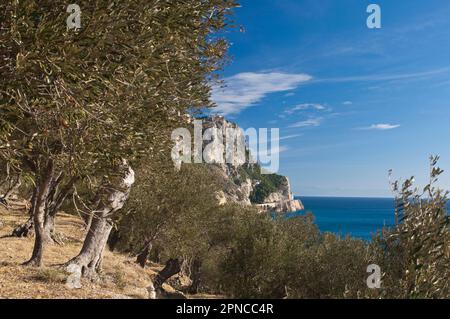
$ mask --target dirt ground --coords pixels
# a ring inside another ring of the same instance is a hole
[[[21,264],[30,258],[35,238],[21,238],[9,237],[14,227],[28,220],[24,209],[14,210],[7,210],[0,205],[0,298],[144,298],[148,298],[147,287],[152,277],[160,267],[151,267],[147,269],[140,268],[134,261],[134,257],[128,256],[114,252],[106,251],[104,256],[103,269],[99,280],[95,282],[83,280],[81,289],[70,289],[65,285],[68,275],[62,267],[57,266],[66,262],[79,253],[85,233],[82,222],[79,218],[62,213],[57,216],[56,223],[56,230],[63,235],[64,242],[61,246],[57,244],[48,246],[44,254],[44,267],[40,268],[22,266]],[[173,290],[169,287],[165,286],[165,290]]]

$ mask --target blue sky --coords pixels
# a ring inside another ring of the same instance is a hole
[[[390,168],[398,178],[415,175],[419,185],[426,181],[429,154],[441,155],[440,167],[450,170],[450,2],[446,0],[371,1],[349,0],[241,0],[241,8],[236,9],[236,23],[244,27],[244,32],[233,31],[225,34],[232,44],[230,51],[233,61],[222,72],[227,88],[212,95],[218,106],[217,112],[224,114],[244,128],[255,127],[280,128],[281,141],[280,154],[280,173],[289,176],[295,195],[362,196],[378,197],[391,196],[387,175]],[[380,5],[382,12],[382,29],[368,29],[366,23],[367,17],[366,8],[371,2]],[[450,189],[450,173],[445,173],[441,180],[441,186]]]

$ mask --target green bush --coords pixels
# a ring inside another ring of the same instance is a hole
[[[239,215],[232,227],[228,247],[221,255],[222,260],[217,265],[218,286],[226,296],[238,298],[450,298],[450,247],[449,216],[447,210],[447,193],[434,186],[442,170],[436,167],[437,158],[431,158],[430,183],[420,192],[416,189],[412,189],[413,178],[406,180],[400,188],[396,182],[393,188],[397,196],[397,206],[395,214],[400,217],[398,224],[391,229],[383,229],[370,243],[349,237],[343,238],[332,234],[320,233],[314,223],[312,215],[300,216],[290,219],[280,218],[273,220],[264,215]],[[366,281],[368,277],[367,267],[372,264],[378,264],[382,271],[382,283],[380,289],[368,289]]]
[[[334,298],[355,297],[366,289],[366,244],[362,241],[348,238],[342,239],[330,234],[320,234],[310,216],[302,216],[288,220],[280,220],[274,221],[266,217],[260,216],[251,219],[237,231],[235,244],[221,265],[221,281],[223,290],[227,295],[237,298]]]
[[[132,215],[137,219],[122,221],[119,229],[126,233],[123,243],[139,249],[146,234],[153,233],[155,226],[159,231],[154,245],[163,259],[178,258],[185,260],[186,273],[197,280],[196,291],[236,298],[449,298],[449,221],[446,209],[447,195],[433,186],[441,171],[433,159],[429,185],[421,193],[411,189],[412,180],[407,180],[401,189],[396,185],[399,223],[391,229],[384,229],[369,243],[361,240],[320,232],[315,224],[313,215],[309,214],[287,219],[283,217],[273,218],[267,214],[257,214],[254,208],[228,204],[218,207],[212,194],[216,186],[213,177],[203,172],[201,167],[186,167],[179,175],[159,180],[150,178],[143,181],[147,188],[143,188],[129,204],[140,213]],[[368,277],[367,267],[372,264],[378,264],[383,272],[381,289],[368,289],[366,281]],[[276,175],[267,175],[265,180],[272,185],[284,181]],[[181,183],[172,190],[172,178]],[[152,191],[155,186],[160,187],[160,193]],[[171,200],[167,201],[169,193]]]

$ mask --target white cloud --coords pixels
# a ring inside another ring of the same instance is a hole
[[[269,94],[279,92],[293,90],[301,84],[312,79],[310,75],[305,74],[269,73],[259,73],[248,72],[244,73],[240,73],[224,79],[225,87],[214,86],[211,98],[218,106],[213,111],[223,115],[236,114],[260,101]]]
[[[351,105],[354,103],[351,101],[346,101],[341,104],[345,105]]]
[[[384,124],[374,124],[368,127],[364,127],[360,129],[367,130],[390,130],[395,129],[399,127],[400,127],[400,125]]]
[[[311,103],[303,103],[305,104],[300,104],[293,107],[284,111],[284,113],[289,115],[295,113],[296,111],[300,111],[310,109],[320,110],[324,110],[327,108],[321,104]]]
[[[348,82],[355,82],[378,81],[397,81],[401,80],[422,79],[439,75],[446,74],[450,73],[450,66],[440,68],[421,72],[409,73],[387,74],[364,75],[360,76],[348,76],[333,78],[318,79],[315,81],[316,83],[323,82],[339,83]]]
[[[294,128],[313,127],[316,127],[320,125],[322,121],[322,118],[313,118],[303,121],[297,122],[289,126],[289,127]]]
[[[296,134],[292,135],[289,135],[283,136],[279,138],[280,142],[282,140],[284,140],[290,139],[302,136],[304,134]]]

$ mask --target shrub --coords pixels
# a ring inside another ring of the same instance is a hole
[[[430,157],[430,183],[421,191],[413,187],[414,178],[407,179],[400,187],[398,182],[393,183],[393,189],[397,196],[396,214],[399,218],[399,223],[392,229],[383,231],[375,240],[372,246],[374,257],[384,271],[382,295],[387,297],[394,298],[448,298],[450,294],[450,246],[450,224],[447,209],[447,193],[435,187],[439,175],[443,172],[437,165],[439,157]]]

